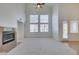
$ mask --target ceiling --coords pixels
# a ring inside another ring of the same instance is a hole
[[[52,7],[57,3],[45,3],[45,6],[48,7]],[[27,5],[36,5],[36,3],[24,3]]]

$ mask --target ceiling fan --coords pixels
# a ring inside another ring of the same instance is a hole
[[[44,3],[37,3],[36,6],[37,4],[36,8],[44,8],[42,7],[46,4]]]

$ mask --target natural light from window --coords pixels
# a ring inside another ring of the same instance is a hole
[[[70,21],[70,33],[78,33],[78,21],[74,20]]]
[[[68,25],[67,21],[63,21],[63,38],[66,39],[68,38]]]
[[[49,31],[48,28],[49,30],[48,26],[49,28],[48,23],[48,15],[30,15],[30,32],[48,32]]]

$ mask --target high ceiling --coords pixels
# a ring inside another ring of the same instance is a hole
[[[55,3],[45,3],[45,6],[48,7],[53,7],[53,5],[57,4]],[[36,3],[26,3],[26,5],[36,5]]]

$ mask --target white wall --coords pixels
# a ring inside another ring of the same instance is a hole
[[[24,38],[24,23],[19,21],[16,23],[18,24],[17,29],[18,29],[18,33],[19,37],[18,38],[18,42],[21,42]]]
[[[0,6],[0,26],[11,27],[17,27],[17,20],[18,18],[22,18],[24,21],[25,16],[24,18],[24,4],[21,4],[17,3],[19,4],[11,3],[12,4],[8,3],[1,3]]]
[[[53,39],[58,40],[59,38],[59,25],[58,21],[59,23],[58,14],[58,5],[56,3],[54,6],[53,4],[52,11],[52,33]]]

